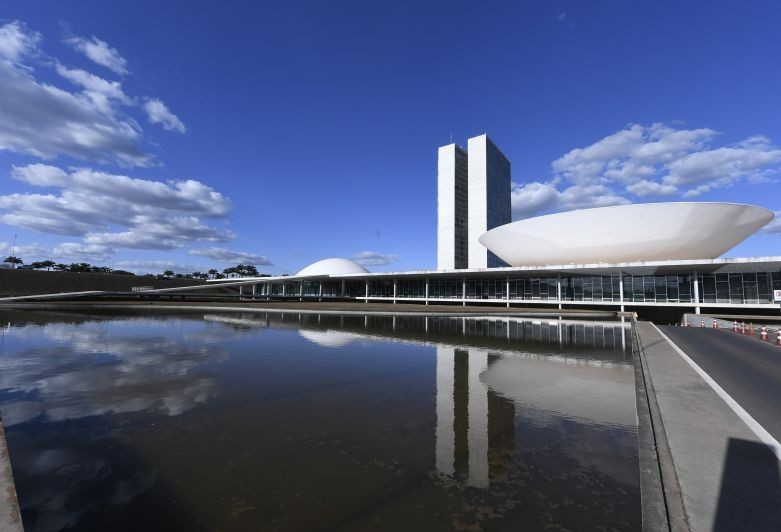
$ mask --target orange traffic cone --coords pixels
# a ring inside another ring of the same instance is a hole
[[[768,334],[766,326],[763,325],[761,328],[760,333],[760,339],[764,341],[768,341]]]

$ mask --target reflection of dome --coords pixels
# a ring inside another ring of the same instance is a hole
[[[772,212],[766,209],[747,205],[701,202],[670,202],[664,203],[637,204],[578,210],[521,220],[492,229],[481,236],[478,241],[511,266],[535,266],[565,264],[585,264],[672,260],[713,259],[730,249],[771,221],[774,217]]]
[[[346,345],[360,338],[359,335],[331,330],[322,331],[320,330],[308,330],[300,329],[299,334],[306,339],[321,346],[334,348]]]
[[[329,258],[311,264],[297,273],[295,277],[316,276],[339,275],[350,274],[359,274],[368,273],[368,270],[361,265],[349,260],[340,258]]]
[[[601,367],[564,363],[551,359],[505,357],[496,361],[481,375],[481,380],[497,393],[522,404],[571,418],[577,418],[616,425],[632,425],[636,422],[634,402],[628,403],[625,399],[633,396],[634,382],[631,366]]]

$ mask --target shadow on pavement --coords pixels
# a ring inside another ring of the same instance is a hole
[[[740,531],[781,531],[781,484],[778,459],[769,447],[761,443],[740,439],[730,438],[727,449],[713,532]]]

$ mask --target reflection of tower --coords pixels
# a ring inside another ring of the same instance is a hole
[[[457,471],[467,479],[468,485],[485,489],[489,484],[489,463],[501,465],[504,457],[514,446],[514,404],[489,390],[479,377],[499,357],[478,349],[466,350],[438,345],[436,372],[437,383],[436,404],[437,423],[436,430],[436,468],[442,475],[453,476]],[[492,456],[499,451],[503,456]]]

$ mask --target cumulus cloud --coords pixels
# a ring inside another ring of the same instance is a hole
[[[123,260],[115,263],[117,268],[133,272],[138,274],[147,273],[152,273],[157,274],[169,269],[178,273],[183,273],[186,271],[195,271],[201,268],[194,267],[168,260]]]
[[[69,92],[48,84],[37,82],[28,69],[5,60],[0,60],[0,118],[0,149],[32,155],[44,159],[50,159],[58,155],[64,154],[78,159],[102,162],[117,162],[124,165],[145,166],[151,164],[153,158],[141,149],[141,132],[135,121],[129,118],[120,118],[109,112],[104,97],[93,91],[93,97]]]
[[[57,193],[38,194],[32,193],[20,193],[0,196],[1,222],[52,234],[82,237],[90,253],[100,253],[100,248],[116,247],[167,250],[182,247],[194,241],[221,242],[235,238],[234,232],[210,225],[202,219],[224,219],[232,206],[229,199],[205,184],[192,180],[164,182],[139,179],[82,168],[68,171],[50,165],[34,164],[13,168],[12,177],[32,186],[60,189]]]
[[[400,257],[399,255],[391,254],[386,254],[370,251],[363,251],[355,254],[352,258],[353,261],[365,266],[379,266],[388,265],[399,261]]]
[[[198,248],[190,250],[188,254],[208,258],[218,262],[234,264],[242,264],[272,266],[272,262],[266,257],[247,252],[236,251],[218,247],[209,247],[205,248]]]
[[[111,47],[104,41],[92,36],[91,40],[81,37],[74,37],[66,39],[66,43],[70,44],[75,50],[83,54],[89,59],[95,63],[109,69],[119,75],[125,75],[129,73],[127,67],[127,62],[116,49]]]
[[[28,30],[20,21],[13,21],[0,27],[0,57],[8,60],[14,62],[20,61],[24,57],[37,54],[38,46],[42,36],[39,33]]]
[[[775,219],[763,228],[764,232],[776,234],[781,234],[781,211],[775,211]]]
[[[511,194],[511,202],[513,218],[518,219],[530,217],[546,211],[562,211],[586,208],[620,205],[631,203],[628,199],[615,193],[612,188],[600,184],[586,185],[572,185],[559,191],[556,181],[546,183],[536,182],[521,185],[513,182]]]
[[[49,257],[50,253],[49,248],[39,243],[23,244],[18,244],[14,247],[13,243],[5,242],[0,242],[0,254],[4,255],[9,255],[13,253],[18,257],[22,259],[27,263],[35,261],[39,259],[45,259]]]
[[[58,259],[66,259],[71,261],[95,263],[107,262],[111,258],[112,250],[104,246],[86,245],[82,243],[65,242],[55,246],[51,252],[52,256]]]
[[[781,160],[781,150],[764,137],[754,136],[733,145],[713,146],[718,133],[710,128],[682,129],[658,123],[650,125],[633,124],[588,146],[573,149],[551,163],[553,176],[547,181],[512,185],[513,218],[522,218],[548,211],[625,204],[635,199],[678,195],[684,198],[697,196],[715,188],[726,187],[744,180],[749,183],[766,182],[779,173],[778,164]]]
[[[57,59],[46,55],[40,48],[41,36],[17,20],[0,26],[0,108],[0,150],[7,150],[46,159],[64,155],[79,159],[128,166],[149,166],[158,162],[148,152],[141,127],[132,115],[143,110],[151,123],[161,124],[163,128],[184,133],[186,129],[181,119],[171,112],[163,102],[153,97],[137,98],[127,94],[119,81],[110,80],[83,69],[69,67]],[[126,61],[117,51],[95,37],[89,39],[74,37],[66,41],[95,62],[119,74],[127,74]],[[35,67],[53,70],[72,86],[42,82]]]
[[[167,107],[161,100],[152,98],[146,101],[143,106],[151,123],[160,124],[165,130],[174,130],[180,133],[186,133],[186,128],[182,121],[174,114]]]
[[[70,69],[58,63],[56,69],[58,74],[69,81],[83,89],[83,93],[92,101],[95,106],[103,112],[109,114],[113,111],[111,105],[115,102],[126,105],[130,105],[133,101],[124,92],[120,83],[116,81],[109,81],[81,69]]]

